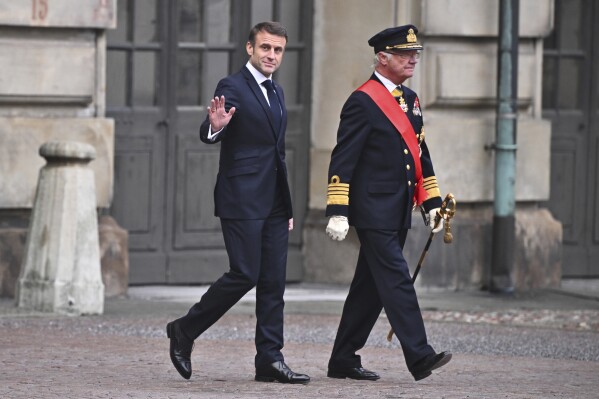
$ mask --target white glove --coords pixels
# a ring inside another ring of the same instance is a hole
[[[434,222],[435,224],[435,219],[440,208],[436,208],[429,211],[426,220],[427,218],[427,223],[431,229],[431,233],[436,233],[442,230],[444,225],[444,219],[442,218],[438,218],[440,219],[438,224],[436,228],[435,229]]]
[[[330,238],[334,240],[341,241],[345,238],[349,230],[349,226],[347,217],[343,216],[332,216],[329,220],[328,224],[326,228],[326,233]]]

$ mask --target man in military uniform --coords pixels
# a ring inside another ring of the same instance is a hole
[[[355,273],[344,308],[328,367],[328,377],[376,380],[380,378],[378,374],[362,367],[360,356],[356,354],[364,345],[383,307],[389,321],[400,342],[408,369],[417,381],[430,376],[432,371],[446,364],[453,356],[448,352],[436,353],[428,343],[425,329],[408,266],[402,252],[408,230],[411,226],[412,209],[416,204],[423,209],[428,223],[435,233],[443,228],[443,220],[434,227],[434,218],[442,202],[429,151],[426,144],[420,103],[415,92],[402,84],[413,75],[422,47],[417,38],[417,28],[411,24],[383,30],[368,41],[376,53],[375,71],[367,82],[350,95],[343,107],[337,135],[337,144],[332,153],[328,175],[329,180],[326,214],[330,218],[325,232],[335,240],[344,240],[350,225],[355,227],[361,245]]]

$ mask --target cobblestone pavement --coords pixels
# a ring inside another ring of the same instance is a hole
[[[253,340],[255,320],[252,303],[239,304],[197,340],[192,357],[194,372],[190,381],[182,379],[171,365],[168,353],[168,340],[164,331],[165,323],[187,311],[190,303],[129,299],[107,300],[105,314],[101,316],[67,317],[19,311],[8,300],[0,300],[0,398],[302,398],[597,398],[599,367],[598,301],[576,302],[555,298],[551,301],[511,301],[497,306],[498,300],[481,307],[484,300],[474,297],[472,302],[454,299],[451,308],[443,308],[434,296],[421,301],[430,342],[437,351],[450,350],[455,354],[450,363],[423,381],[414,382],[407,370],[397,340],[387,343],[386,336],[389,327],[384,315],[378,321],[365,348],[361,352],[364,366],[380,373],[382,378],[375,382],[330,379],[326,377],[326,366],[339,319],[340,302],[323,303],[288,302],[285,328],[286,344],[284,351],[287,362],[294,370],[310,374],[312,382],[305,386],[255,382],[253,365],[254,349]]]
[[[549,328],[556,328],[574,331],[588,331],[599,332],[599,311],[595,310],[532,310],[509,309],[500,311],[423,311],[423,316],[425,320],[449,322],[459,322],[473,324],[483,324],[513,326],[523,326]]]

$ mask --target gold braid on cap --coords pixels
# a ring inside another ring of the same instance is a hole
[[[340,179],[338,175],[331,176],[330,182],[328,186],[327,201],[327,205],[342,205],[349,206],[349,183],[340,183]]]
[[[395,49],[422,49],[422,45],[418,43],[416,34],[412,28],[410,28],[406,37],[406,41],[407,43],[390,46],[386,46],[385,48],[386,50]]]

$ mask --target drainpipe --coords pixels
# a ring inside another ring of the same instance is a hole
[[[500,0],[500,7],[498,53],[497,109],[495,153],[495,184],[492,253],[492,257],[489,290],[494,293],[510,293],[514,291],[510,275],[514,261],[515,221],[515,195],[517,103],[518,43],[518,24],[519,0]]]

